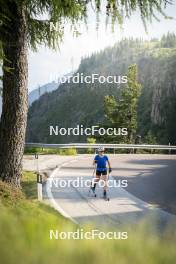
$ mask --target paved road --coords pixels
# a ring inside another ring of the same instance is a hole
[[[115,187],[110,189],[111,202],[105,202],[102,198],[102,189],[98,187],[97,192],[98,198],[88,197],[88,188],[77,187],[76,189],[72,184],[69,188],[56,188],[58,187],[47,188],[48,192],[45,192],[45,198],[54,206],[62,213],[66,216],[81,224],[90,222],[99,225],[117,226],[125,223],[136,224],[139,220],[155,216],[158,226],[162,227],[169,221],[175,221],[175,217],[167,212],[174,212],[174,201],[176,201],[175,182],[176,160],[176,156],[172,155],[110,155],[113,171],[112,176],[118,181],[124,179],[128,179],[128,187],[124,189]],[[57,168],[51,175],[53,179],[66,180],[73,180],[78,177],[89,180],[92,176],[92,157],[88,156],[74,157],[62,157],[54,156],[46,158],[43,155],[42,160],[39,160],[43,167],[43,171],[47,167],[52,164],[54,169],[57,165],[62,167]],[[30,162],[26,160],[25,166],[30,167]]]
[[[176,214],[176,155],[137,155],[127,156],[126,155],[118,157],[114,164],[114,177],[117,179],[128,179],[128,187],[125,189],[137,197],[143,200],[148,203],[152,204],[161,208],[166,211],[171,213]]]

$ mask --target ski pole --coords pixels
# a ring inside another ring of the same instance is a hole
[[[91,186],[93,186],[94,182],[94,180],[93,180],[95,176],[96,166],[95,164],[92,177],[92,182]]]

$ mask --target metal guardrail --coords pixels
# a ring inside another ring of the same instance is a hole
[[[66,149],[70,148],[83,149],[89,148],[96,149],[101,146],[102,146],[109,149],[148,149],[152,150],[156,149],[161,150],[176,150],[176,146],[168,145],[157,145],[139,144],[96,144],[82,143],[78,143],[60,144],[54,144],[36,143],[27,143],[26,142],[25,147],[36,147],[43,148],[56,149],[54,148]]]

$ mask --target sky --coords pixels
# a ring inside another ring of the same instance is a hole
[[[97,51],[99,51],[107,47],[107,46],[111,46],[123,38],[128,37],[150,39],[154,37],[159,38],[164,34],[167,34],[167,32],[172,32],[176,33],[176,4],[174,1],[174,5],[167,7],[165,11],[168,16],[172,16],[174,18],[171,20],[169,19],[167,20],[160,16],[160,22],[153,20],[152,24],[148,23],[147,28],[148,34],[145,30],[142,21],[141,21],[139,13],[137,12],[130,17],[130,19],[126,19],[121,30],[118,25],[113,33],[111,29],[111,25],[106,31],[104,19],[104,14],[100,18],[100,23],[98,32],[96,31],[95,22],[95,18],[90,13],[88,24],[88,31],[84,28],[80,30],[82,34],[78,37],[73,37],[73,35],[67,30],[64,37],[64,41],[60,45],[60,49],[57,51],[53,51],[45,47],[40,47],[37,52],[33,52],[29,50],[29,80],[28,84],[29,92],[38,87],[49,82],[58,80],[58,78],[78,68],[81,58],[89,55]]]

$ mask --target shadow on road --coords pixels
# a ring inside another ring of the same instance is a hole
[[[124,168],[120,168],[116,167],[114,174],[115,179],[124,179],[124,176],[128,181],[128,186],[126,190],[147,203],[154,204],[166,211],[171,213],[176,214],[176,160],[172,160],[165,158],[167,159],[160,159],[148,160],[144,159],[140,160],[130,160],[126,161]],[[123,175],[122,171],[136,171],[136,175],[130,174],[128,177],[128,174]]]

